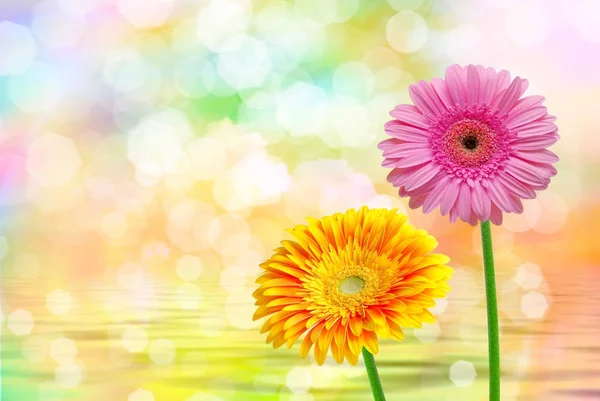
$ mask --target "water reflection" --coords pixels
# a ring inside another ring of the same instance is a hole
[[[69,294],[53,292],[49,302],[42,288],[32,288],[30,283],[13,280],[3,286],[2,395],[6,400],[106,400],[111,398],[133,401],[166,400],[200,401],[205,400],[369,400],[370,391],[362,363],[355,367],[339,365],[330,356],[324,366],[318,367],[311,358],[299,359],[299,343],[291,349],[271,350],[250,320],[248,329],[242,329],[248,322],[244,310],[252,310],[253,300],[245,294],[232,300],[216,282],[199,282],[203,300],[183,298],[177,287],[157,286],[125,289],[69,286]],[[502,337],[503,400],[552,400],[599,399],[600,393],[599,376],[600,349],[597,345],[600,318],[593,312],[600,297],[589,277],[583,274],[566,277],[546,277],[546,289],[537,287],[535,292],[547,299],[548,309],[539,314],[528,313],[529,304],[526,295],[532,291],[513,284],[512,277],[498,277],[504,291],[500,293]],[[437,322],[419,330],[407,331],[406,342],[383,341],[377,361],[389,400],[485,400],[487,388],[486,329],[482,282],[474,271],[458,269],[446,307],[437,308]]]

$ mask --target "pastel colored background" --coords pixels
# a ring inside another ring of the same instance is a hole
[[[456,271],[451,294],[433,309],[439,322],[407,333],[405,343],[384,341],[377,359],[388,400],[486,401],[487,357],[483,283],[478,229],[409,208],[386,181],[377,142],[385,138],[383,126],[393,105],[409,102],[407,85],[443,74],[446,65],[476,63],[505,69],[530,81],[528,93],[545,95],[549,112],[556,115],[561,139],[552,149],[561,157],[558,176],[537,199],[526,201],[523,216],[506,216],[504,226],[494,228],[502,332],[503,400],[580,400],[600,398],[600,320],[598,313],[600,210],[598,110],[600,93],[600,3],[593,0],[451,0],[298,0],[294,1],[204,0],[19,0],[0,3],[0,261],[2,281],[1,398],[6,401],[67,400],[102,401],[367,400],[371,396],[363,366],[337,365],[331,357],[323,368],[299,357],[299,348],[271,350],[251,318],[258,265],[285,236],[284,229],[319,216],[363,205],[395,207],[408,214],[411,222],[435,235]]]

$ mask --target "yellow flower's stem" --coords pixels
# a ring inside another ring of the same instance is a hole
[[[363,346],[362,352],[367,372],[373,395],[375,401],[386,401],[385,397],[377,369],[373,355],[365,348]]]
[[[486,289],[487,318],[488,328],[489,369],[489,401],[500,401],[500,353],[499,334],[498,313],[493,254],[490,221],[481,222],[481,231]]]

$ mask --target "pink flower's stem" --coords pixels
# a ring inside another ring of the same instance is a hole
[[[485,276],[486,294],[488,333],[489,365],[489,401],[500,401],[500,355],[499,330],[497,300],[493,254],[490,221],[481,222],[481,231]]]

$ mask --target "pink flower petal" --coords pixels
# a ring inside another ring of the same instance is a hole
[[[517,101],[515,105],[509,112],[507,116],[509,119],[526,111],[532,108],[541,106],[545,99],[543,96],[533,95],[535,96],[529,96],[522,98]]]
[[[378,148],[383,151],[387,149],[393,148],[404,143],[408,143],[395,138],[389,138],[382,141],[378,144]]]
[[[476,67],[479,77],[480,82],[479,87],[479,104],[485,105],[483,104],[489,105],[492,99],[495,94],[496,83],[496,79],[497,75],[496,71],[491,68],[486,68],[478,64]]]
[[[440,204],[440,213],[443,215],[447,215],[454,205],[459,194],[459,185],[453,182],[447,184],[446,190]]]
[[[432,85],[434,89],[446,108],[448,109],[454,106],[452,99],[448,91],[446,82],[442,79],[438,78],[432,78]]]
[[[467,68],[467,102],[471,105],[475,105],[479,104],[480,79],[478,71],[474,65],[469,65]]]
[[[453,223],[457,220],[458,216],[458,210],[456,206],[450,209],[449,215],[449,219],[451,223]]]
[[[552,145],[558,141],[559,136],[553,133],[547,135],[531,137],[517,140],[514,144],[514,147],[518,150],[525,150],[523,151],[532,150],[540,150],[548,147]]]
[[[415,142],[425,141],[429,138],[430,134],[426,130],[408,125],[402,122],[396,120],[392,120],[387,122],[384,127],[387,134],[391,136],[404,141]]]
[[[396,159],[394,166],[400,168],[404,168],[416,166],[426,163],[430,163],[433,158],[433,152],[429,149],[423,149],[422,151],[416,152],[410,152],[408,156],[399,158]]]
[[[508,88],[502,92],[498,93],[493,100],[490,106],[490,109],[496,112],[500,116],[505,115],[514,105],[517,100],[522,94],[521,89],[522,81],[520,77],[516,77]]]
[[[506,162],[505,167],[505,171],[513,177],[519,180],[524,183],[532,185],[538,185],[543,184],[544,180],[544,176],[542,176],[533,172],[530,164],[520,159],[510,155]]]
[[[558,156],[554,153],[546,149],[531,151],[519,151],[521,150],[515,152],[515,156],[520,158],[526,160],[539,163],[555,163],[559,161]]]
[[[391,116],[409,125],[425,129],[428,129],[429,123],[426,117],[422,115],[416,107],[411,105],[400,105],[390,112]]]
[[[427,196],[427,197],[423,205],[423,212],[428,213],[436,208],[442,201],[445,195],[448,188],[448,185],[451,181],[451,177],[447,176],[442,179],[438,181],[434,187]]]
[[[522,206],[519,199],[508,194],[500,183],[494,180],[492,180],[487,190],[491,200],[501,209],[506,212],[518,212],[518,210],[522,210]]]
[[[422,111],[424,115],[432,117],[434,119],[441,113],[445,111],[443,104],[433,89],[429,90],[429,84],[421,80],[418,84],[409,85],[409,95],[417,107]]]
[[[436,118],[441,114],[447,111],[447,108],[444,102],[440,97],[433,84],[423,81],[421,83],[421,87],[423,91],[430,101],[436,108],[438,113],[437,112]]]
[[[510,73],[506,70],[502,70],[497,73],[495,77],[495,81],[494,96],[500,93],[509,87],[511,83],[511,78]],[[490,68],[492,71],[494,70]]]
[[[530,123],[524,126],[519,127],[516,131],[519,138],[524,138],[537,136],[541,135],[545,135],[553,132],[557,130],[556,125],[551,122],[543,121],[538,121]]]
[[[495,178],[506,190],[522,198],[527,199],[532,199],[536,197],[535,192],[531,186],[527,185],[515,178],[511,176],[503,174],[498,174]]]
[[[470,188],[467,183],[463,182],[460,185],[458,197],[455,206],[457,209],[459,217],[464,221],[468,221],[470,215],[472,210],[471,199]]]
[[[408,182],[412,182],[413,178],[416,174],[422,173],[422,169],[428,169],[424,166],[414,166],[416,167],[402,168],[394,168],[387,178],[388,182],[392,183],[397,187],[405,186]],[[405,188],[402,189],[410,196],[424,194],[428,193],[433,187],[435,183],[436,175],[424,185],[420,186],[415,189],[410,191]]]
[[[471,225],[472,226],[476,226],[476,225],[479,220],[474,212],[471,212],[471,214],[468,220],[467,219],[467,223]]]
[[[387,146],[383,152],[383,157],[388,158],[395,158],[408,157],[414,155],[415,153],[430,152],[430,146],[426,143],[422,143],[404,142],[398,141],[401,142],[394,145],[396,146]]]
[[[406,189],[410,191],[418,188],[430,181],[441,170],[441,166],[435,163],[430,163],[427,165],[422,167],[415,171],[407,181],[405,185]]]
[[[426,195],[422,195],[420,196],[412,196],[409,201],[409,207],[413,209],[416,209],[422,206],[427,197]]]
[[[503,218],[502,211],[494,204],[492,204],[492,206],[490,216],[490,220],[493,224],[497,225],[501,225],[503,220]]]
[[[427,195],[436,187],[437,183],[443,176],[440,172],[437,175],[432,178],[426,183],[425,184],[407,192],[409,196],[418,196]]]
[[[473,186],[471,190],[473,210],[476,213],[480,220],[485,221],[489,220],[489,218],[491,211],[491,201],[486,189],[483,187],[479,181],[475,181]]]
[[[466,81],[466,70],[458,65],[454,65],[449,67],[446,71],[446,82],[449,94],[452,100],[455,105],[463,106],[467,104]]]
[[[536,120],[537,120],[547,114],[547,108],[542,106],[543,107],[537,107],[531,108],[527,110],[522,113],[508,118],[505,122],[506,127],[510,129],[518,129],[518,127],[523,126]]]

